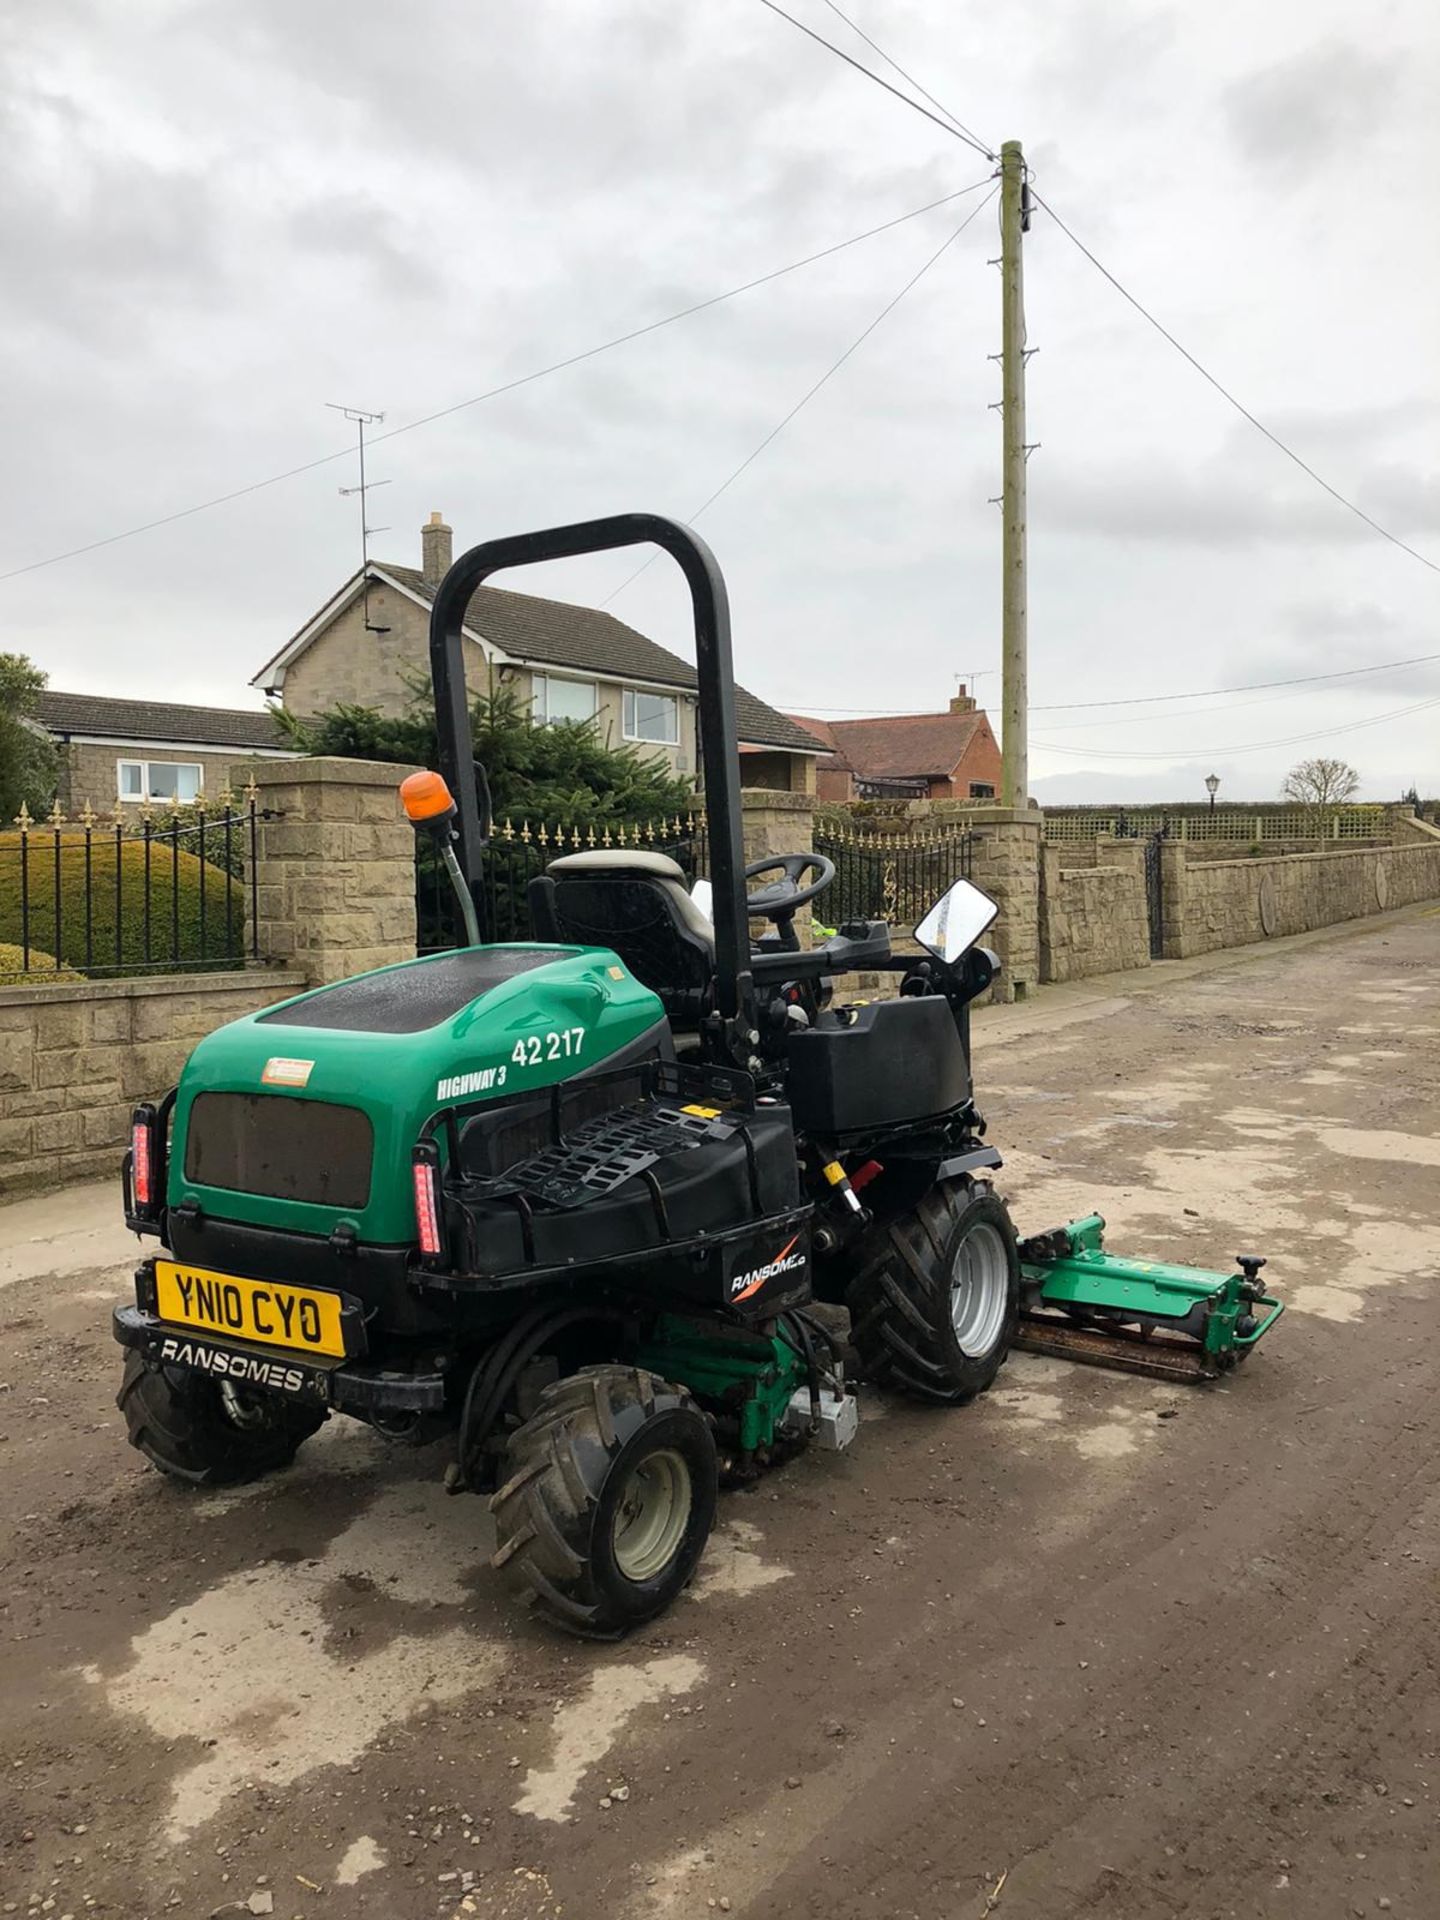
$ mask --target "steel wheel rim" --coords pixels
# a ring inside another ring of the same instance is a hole
[[[692,1506],[691,1475],[683,1456],[673,1449],[661,1449],[646,1455],[632,1468],[617,1505],[612,1528],[612,1546],[616,1564],[623,1577],[638,1584],[660,1575],[674,1557],[684,1537]]]
[[[993,1224],[981,1220],[972,1227],[958,1248],[951,1286],[951,1322],[957,1343],[964,1357],[974,1359],[986,1357],[1000,1338],[1008,1307],[1010,1268],[1008,1249],[1002,1235]]]

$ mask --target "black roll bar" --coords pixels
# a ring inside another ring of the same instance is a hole
[[[718,1011],[728,1025],[739,1024],[736,1040],[744,1044],[755,1020],[746,904],[736,716],[728,596],[721,571],[707,544],[687,527],[658,515],[630,513],[483,542],[460,555],[442,579],[432,608],[429,645],[441,770],[457,803],[458,858],[483,923],[483,839],[478,806],[463,650],[465,617],[474,592],[491,575],[504,569],[641,544],[655,544],[677,561],[690,588],[695,633],[701,760],[704,779],[716,946]]]

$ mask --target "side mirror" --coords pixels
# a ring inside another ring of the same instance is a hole
[[[998,905],[969,881],[962,879],[955,882],[915,928],[915,939],[945,964],[954,965],[998,916]]]

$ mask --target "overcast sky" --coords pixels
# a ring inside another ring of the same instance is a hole
[[[349,432],[327,400],[384,411],[386,432],[985,178],[985,160],[873,87],[752,0],[470,0],[226,0],[11,3],[0,10],[0,350],[5,368],[0,573],[346,448]],[[1440,25],[1431,0],[1142,4],[1140,0],[845,0],[856,21],[989,143],[1022,137],[1039,189],[1098,255],[1231,389],[1335,484],[1410,543],[1440,560],[1440,264],[1435,243]],[[1246,426],[1039,214],[1027,243],[1031,544],[1032,785],[1043,799],[1194,795],[1213,768],[1227,797],[1270,796],[1295,758],[1335,751],[1361,768],[1367,794],[1440,790],[1440,707],[1311,742],[1241,748],[1346,727],[1440,695],[1440,663],[1294,692],[1095,712],[1066,703],[1269,681],[1440,651],[1440,578],[1365,529]],[[774,705],[812,711],[939,707],[974,672],[983,703],[999,708],[999,456],[996,222],[992,204],[700,523],[730,579],[739,675]],[[982,196],[978,193],[669,329],[374,447],[373,553],[415,564],[426,514],[444,511],[458,543],[627,507],[689,516],[844,351]],[[351,457],[207,511],[0,584],[5,647],[30,653],[64,689],[251,705],[248,678],[358,563]],[[687,652],[684,596],[659,563],[610,610]],[[634,566],[614,556],[507,584],[599,600]],[[873,63],[823,0],[788,0],[800,17]]]

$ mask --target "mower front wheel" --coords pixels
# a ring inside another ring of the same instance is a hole
[[[714,1522],[718,1487],[717,1452],[709,1425],[688,1392],[640,1369],[612,1365],[589,1367],[546,1388],[534,1416],[510,1436],[505,1482],[490,1501],[498,1530],[493,1564],[554,1623],[583,1636],[615,1637],[663,1612],[690,1582]]]
[[[1015,1232],[1005,1204],[987,1183],[960,1179],[935,1183],[914,1207],[871,1228],[859,1247],[847,1302],[851,1316],[851,1339],[866,1374],[875,1384],[938,1404],[964,1404],[989,1387],[1009,1351],[1018,1324],[1020,1269]]]
[[[147,1366],[140,1353],[127,1353],[117,1405],[126,1418],[129,1441],[166,1475],[195,1485],[216,1486],[244,1484],[289,1464],[301,1444],[328,1418],[325,1409],[219,1382],[185,1368]]]

